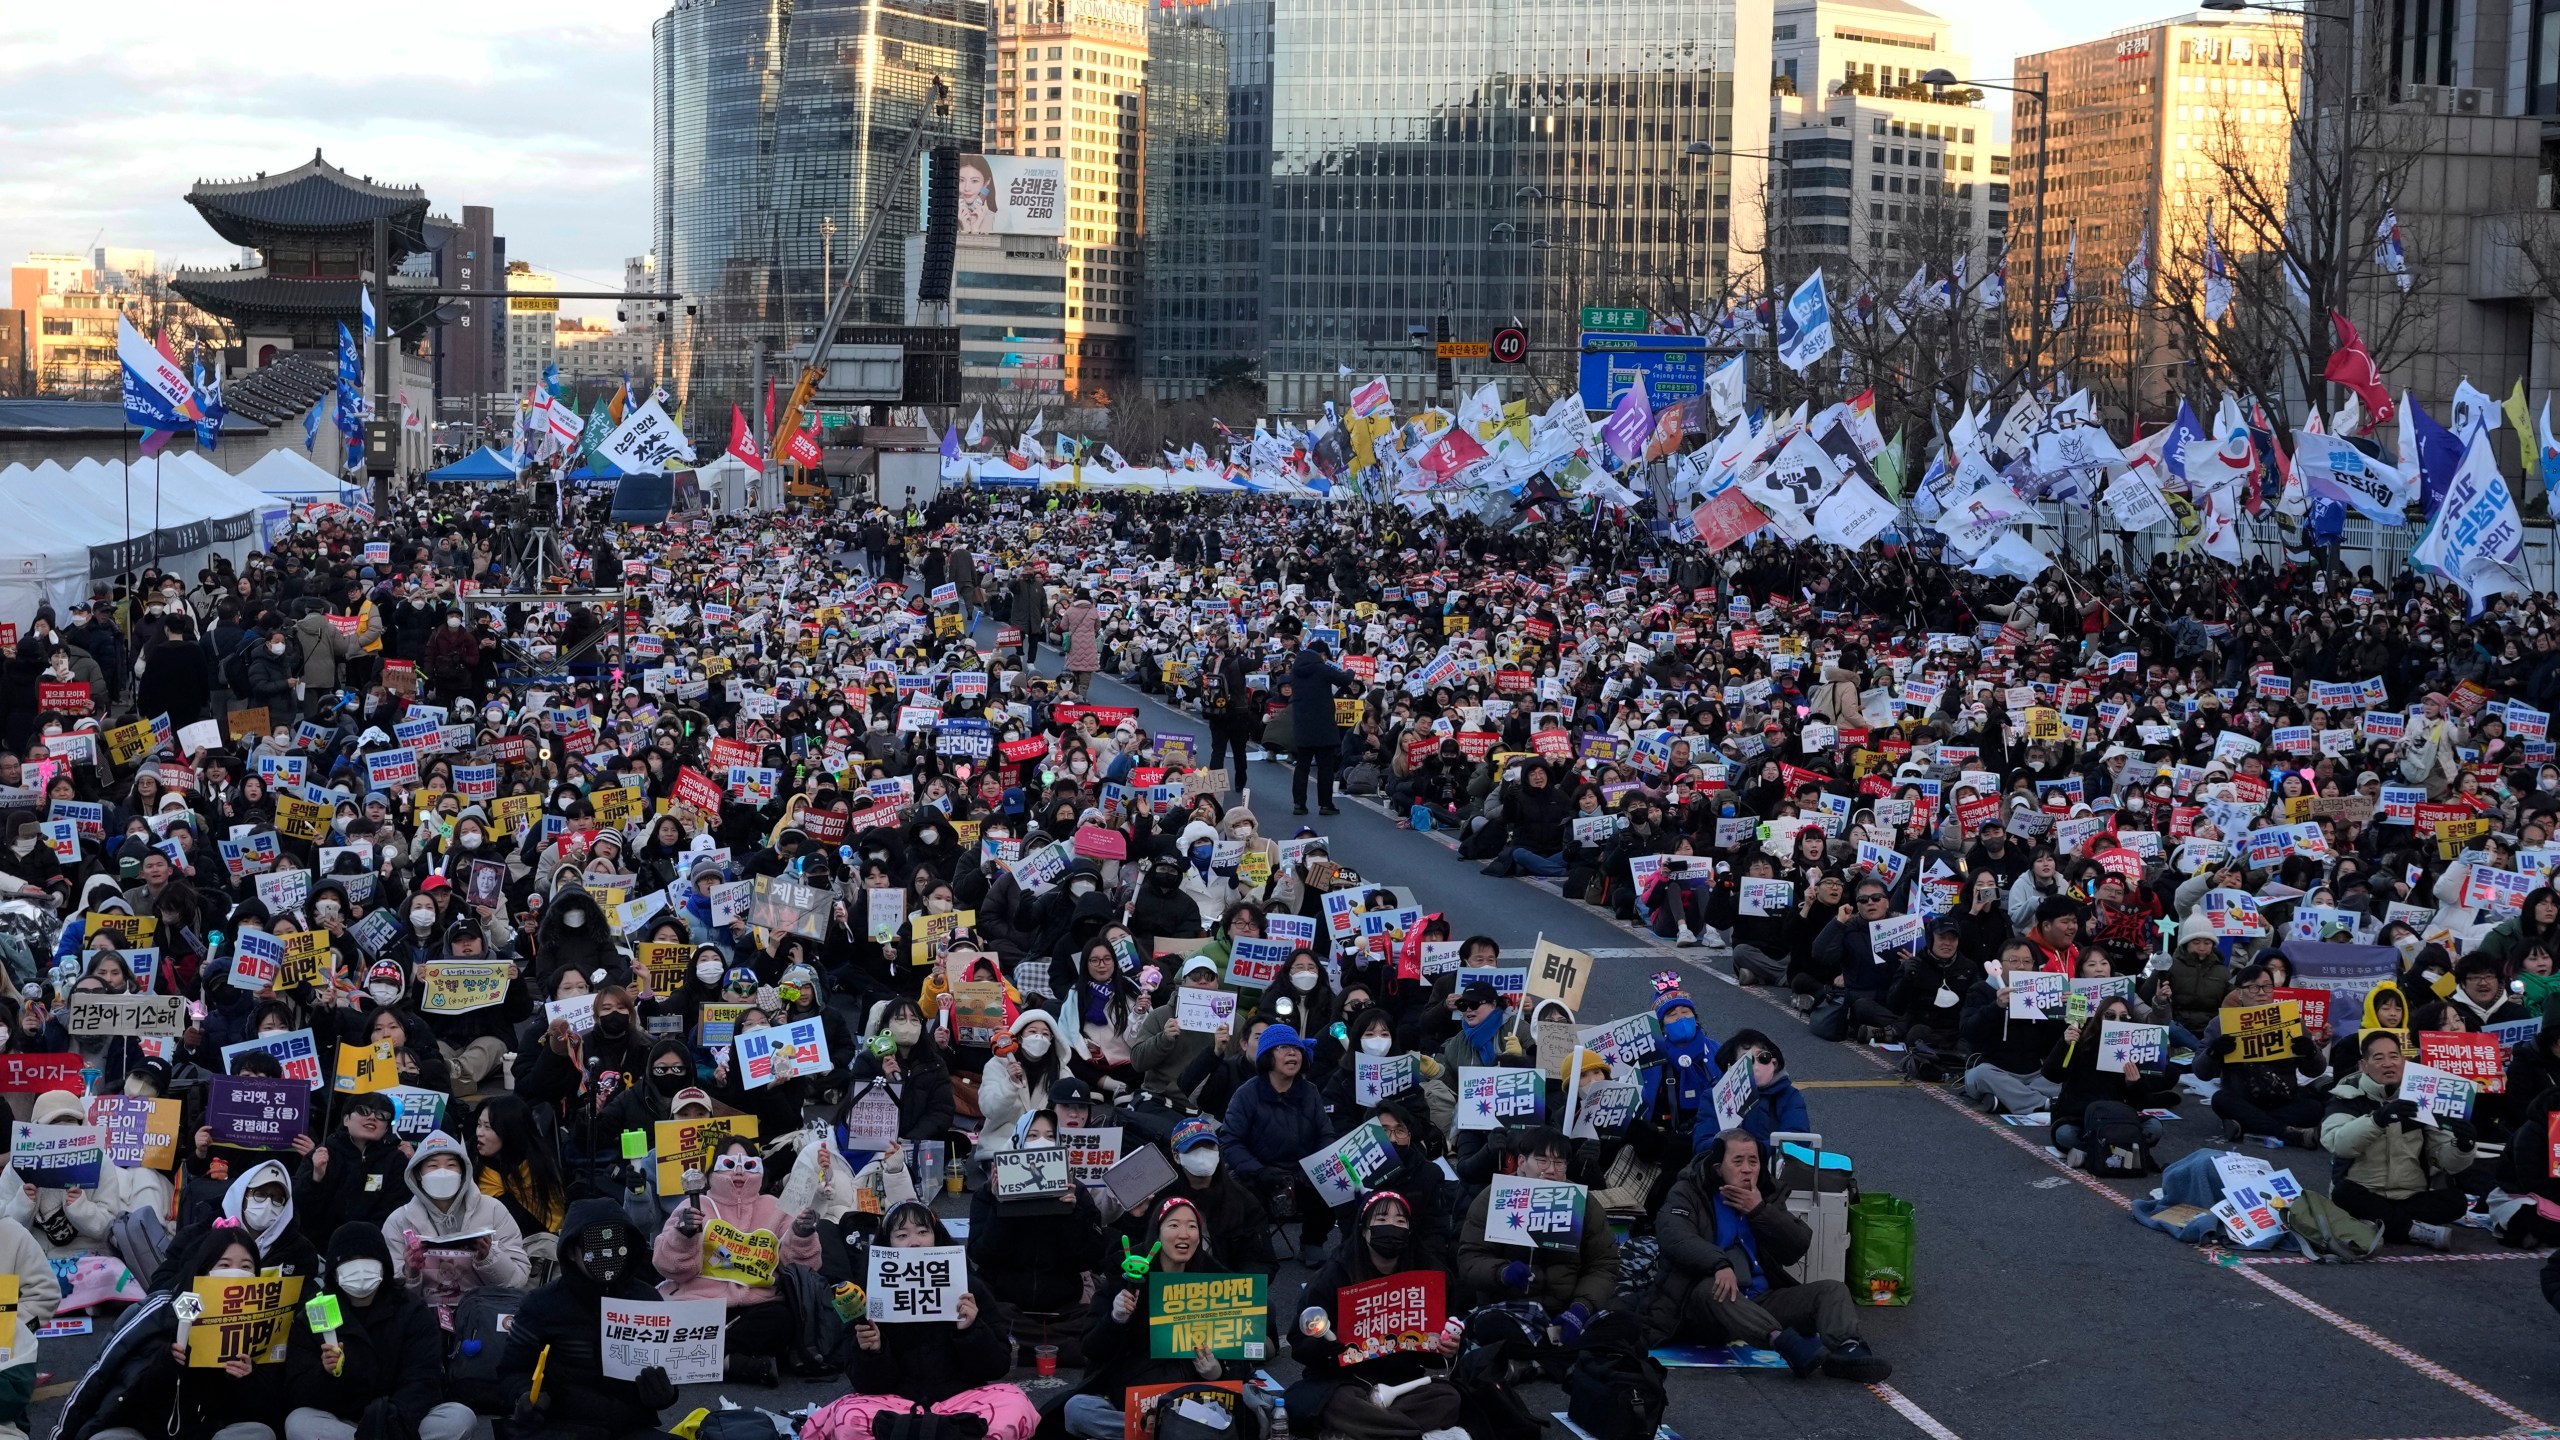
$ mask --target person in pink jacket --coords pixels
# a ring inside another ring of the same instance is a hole
[[[661,1294],[667,1299],[723,1299],[729,1308],[726,1373],[732,1382],[779,1385],[779,1359],[796,1341],[798,1321],[790,1306],[772,1304],[779,1265],[817,1266],[822,1258],[815,1214],[791,1215],[775,1197],[762,1193],[763,1161],[747,1140],[732,1138],[712,1159],[705,1190],[680,1203],[658,1235],[651,1257],[662,1279]],[[751,1240],[736,1253],[723,1243],[724,1233],[711,1227],[716,1220],[741,1232]],[[745,1281],[708,1272],[761,1275],[761,1279]],[[760,1253],[770,1245],[779,1264],[765,1263]]]

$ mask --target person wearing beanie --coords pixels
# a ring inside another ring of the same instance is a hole
[[[404,1179],[408,1158],[394,1129],[396,1110],[389,1096],[376,1093],[343,1097],[339,1104],[339,1124],[304,1157],[294,1179],[295,1205],[308,1233],[333,1233],[342,1223],[357,1222],[378,1227],[408,1199]]]
[[[849,1392],[815,1411],[800,1429],[801,1440],[869,1440],[880,1415],[922,1409],[937,1415],[975,1417],[988,1440],[1027,1440],[1041,1424],[1041,1415],[1019,1387],[1005,1382],[1014,1354],[997,1300],[989,1292],[974,1261],[976,1233],[973,1228],[969,1289],[959,1299],[957,1320],[881,1324],[855,1320],[841,1350]],[[949,1246],[956,1242],[926,1204],[911,1202],[893,1206],[883,1218],[878,1243],[895,1249]],[[868,1260],[857,1256],[857,1270],[868,1273]]]
[[[444,1334],[437,1314],[393,1276],[390,1252],[377,1226],[353,1220],[332,1230],[326,1252],[327,1280],[317,1288],[337,1299],[343,1323],[327,1342],[308,1324],[297,1323],[290,1338],[285,1372],[296,1407],[286,1415],[285,1440],[355,1440],[359,1433],[374,1436],[415,1434],[419,1440],[463,1440],[478,1420],[470,1406],[445,1398]]]
[[[1443,1368],[1431,1362],[1456,1356],[1460,1340],[1445,1330],[1430,1338],[1427,1353],[1401,1350],[1356,1361],[1347,1351],[1340,1291],[1398,1273],[1448,1269],[1448,1259],[1425,1229],[1416,1227],[1411,1206],[1399,1192],[1379,1189],[1357,1197],[1345,1237],[1303,1288],[1297,1307],[1302,1320],[1289,1331],[1288,1344],[1305,1377],[1285,1393],[1292,1433],[1344,1432],[1365,1435],[1424,1435],[1458,1426],[1462,1399]],[[1376,1397],[1381,1392],[1394,1395],[1382,1408]],[[1321,1328],[1308,1328],[1319,1313]]]
[[[1665,1157],[1664,1170],[1676,1171],[1685,1165],[1691,1149],[1686,1142],[1701,1109],[1712,1109],[1709,1098],[1717,1073],[1717,1046],[1703,1032],[1696,1006],[1677,972],[1661,971],[1651,978],[1657,997],[1653,1010],[1663,1027],[1664,1065],[1641,1068],[1639,1114],[1650,1116],[1666,1138],[1678,1142],[1676,1160]]]
[[[1859,1319],[1848,1288],[1838,1280],[1799,1282],[1786,1271],[1812,1248],[1812,1229],[1785,1206],[1765,1165],[1765,1147],[1747,1132],[1732,1130],[1712,1137],[1674,1184],[1655,1222],[1660,1251],[1657,1285],[1644,1315],[1650,1345],[1660,1347],[1684,1338],[1716,1346],[1737,1341],[1776,1350],[1799,1377],[1821,1372],[1861,1384],[1889,1379],[1890,1367],[1859,1338]]]
[[[2136,983],[2154,1009],[2168,1010],[2173,1049],[2199,1049],[2203,1032],[2214,1020],[2231,985],[2231,970],[2201,906],[2188,913],[2176,928],[2168,970],[2156,976],[2146,976]]]
[[[527,1295],[509,1331],[499,1376],[503,1402],[511,1407],[510,1429],[516,1440],[635,1440],[660,1430],[660,1414],[676,1402],[677,1392],[663,1368],[651,1365],[629,1380],[604,1375],[599,1330],[606,1300],[654,1303],[662,1297],[643,1274],[645,1241],[614,1200],[598,1198],[573,1202],[562,1225],[558,1278]],[[543,1377],[539,1397],[531,1394],[537,1369]]]
[[[465,1295],[484,1286],[521,1288],[531,1277],[521,1232],[508,1208],[472,1183],[472,1165],[463,1145],[440,1129],[416,1144],[404,1174],[411,1198],[380,1224],[392,1256],[395,1277],[412,1287],[426,1303],[444,1309],[458,1304]]]
[[[1526,1300],[1541,1307],[1561,1332],[1563,1343],[1572,1345],[1594,1316],[1608,1307],[1620,1279],[1618,1251],[1604,1212],[1591,1205],[1587,1193],[1576,1196],[1578,1242],[1570,1247],[1496,1242],[1488,1234],[1492,1189],[1479,1191],[1462,1223],[1456,1270],[1473,1306]],[[1541,1124],[1519,1134],[1510,1146],[1514,1174],[1528,1180],[1565,1182],[1572,1148],[1561,1131]]]
[[[1117,1253],[1118,1269],[1096,1294],[1100,1310],[1085,1338],[1085,1374],[1079,1388],[1065,1403],[1061,1421],[1068,1435],[1084,1440],[1122,1440],[1127,1392],[1134,1387],[1250,1379],[1256,1366],[1252,1361],[1217,1359],[1205,1343],[1190,1355],[1162,1358],[1152,1357],[1148,1295],[1155,1274],[1227,1273],[1235,1270],[1212,1247],[1209,1223],[1198,1206],[1178,1195],[1160,1200],[1141,1244],[1123,1237]],[[1247,1385],[1247,1404],[1260,1400],[1259,1392]],[[1247,1435],[1263,1427],[1245,1427]]]

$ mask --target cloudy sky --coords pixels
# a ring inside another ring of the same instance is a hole
[[[422,185],[440,212],[468,203],[493,205],[511,256],[601,289],[619,289],[622,259],[647,249],[648,28],[662,0],[438,0],[386,11],[328,0],[264,0],[208,11],[200,0],[20,0],[0,4],[0,258],[14,263],[30,251],[87,251],[94,243],[154,249],[162,263],[228,264],[236,258],[180,199],[192,181],[291,169],[318,147],[348,171]],[[2153,0],[1939,0],[1984,77],[2006,74],[2010,57],[2181,11]]]

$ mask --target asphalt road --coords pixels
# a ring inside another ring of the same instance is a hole
[[[1365,878],[1412,887],[1426,906],[1525,955],[1542,933],[1600,958],[1582,1013],[1598,1020],[1649,1006],[1654,970],[1683,970],[1710,1035],[1757,1027],[1777,1038],[1828,1146],[1854,1157],[1860,1187],[1911,1200],[1919,1225],[1913,1301],[1908,1307],[1860,1311],[1866,1336],[1896,1368],[1889,1385],[1868,1387],[1770,1372],[1674,1370],[1667,1424],[1684,1435],[1898,1436],[1913,1428],[1934,1440],[2137,1436],[2204,1431],[2283,1437],[2458,1437],[2545,1432],[2545,1417],[2560,1418],[2559,1322],[2538,1291],[2539,1256],[2510,1252],[2479,1231],[2457,1230],[2453,1255],[2387,1249],[2377,1262],[2345,1267],[2230,1257],[2187,1246],[2131,1222],[2129,1205],[2151,1182],[2105,1182],[2069,1171],[2044,1150],[2044,1131],[2012,1129],[1939,1090],[1899,1081],[1890,1054],[1811,1040],[1791,1009],[1729,982],[1714,951],[1672,949],[1532,880],[1486,878],[1438,838],[1401,830],[1376,806],[1345,799],[1339,817],[1308,817]],[[50,1434],[59,1388],[89,1363],[97,1340],[45,1341],[32,1435]],[[780,1388],[689,1387],[681,1408],[732,1401],[787,1412],[841,1394],[840,1383]],[[1266,834],[1292,834],[1287,769],[1263,762],[1251,768],[1253,804]],[[1148,728],[1206,733],[1204,725],[1101,680],[1095,700],[1138,703]],[[2209,1111],[2187,1101],[2162,1153],[2172,1160],[2216,1131]],[[2253,1150],[2325,1190],[2326,1161],[2314,1153]],[[1542,1413],[1563,1408],[1559,1390],[1534,1386],[1526,1398]],[[1277,1281],[1284,1296],[1305,1274],[1289,1265]]]

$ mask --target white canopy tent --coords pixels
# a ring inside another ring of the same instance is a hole
[[[78,507],[58,503],[71,484],[67,473],[47,463],[53,474],[44,478],[20,463],[0,470],[0,620],[24,628],[40,605],[51,603],[59,615],[90,592],[92,546],[122,540],[121,524],[110,529]]]
[[[693,471],[697,486],[706,503],[719,513],[734,514],[757,508],[764,500],[762,474],[733,455],[724,453]]]
[[[269,495],[246,481],[223,470],[200,451],[189,451],[170,459],[192,472],[196,483],[217,515],[227,505],[253,517],[250,532],[235,543],[218,543],[216,548],[237,566],[251,550],[265,550],[289,525],[293,509],[292,503],[280,497]]]
[[[328,503],[348,504],[362,498],[362,492],[301,455],[287,448],[268,452],[240,473],[237,479],[266,494],[297,504]]]

